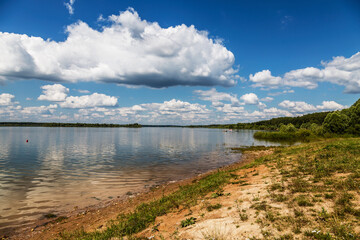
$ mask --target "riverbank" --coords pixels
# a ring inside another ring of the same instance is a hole
[[[131,235],[139,239],[305,239],[359,239],[360,227],[360,145],[360,138],[331,139],[284,148],[261,148],[244,150],[244,157],[242,162],[194,178],[161,186],[149,192],[123,200],[114,201],[108,206],[78,213],[36,228],[13,239],[119,239],[123,236]]]

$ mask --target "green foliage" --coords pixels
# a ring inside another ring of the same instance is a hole
[[[348,116],[338,111],[334,111],[336,112],[329,113],[326,117],[323,124],[324,130],[331,133],[341,134],[344,133],[347,128],[348,127],[351,120]]]
[[[184,220],[181,221],[181,227],[184,227],[182,228],[195,224],[196,222],[196,218],[192,217],[191,217],[189,218],[188,218]]]
[[[207,211],[210,211],[208,212],[218,209],[219,209],[223,206],[222,205],[218,203],[214,205],[210,205],[206,207]]]

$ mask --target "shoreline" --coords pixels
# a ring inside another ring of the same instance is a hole
[[[241,166],[254,160],[253,158],[249,159],[249,157],[253,152],[249,153],[243,153],[238,161],[193,176],[178,180],[171,180],[166,182],[153,185],[138,191],[132,192],[132,195],[125,194],[113,199],[107,200],[81,208],[74,207],[74,210],[64,211],[59,211],[56,217],[52,218],[45,218],[34,220],[25,226],[10,228],[5,230],[0,239],[18,240],[23,239],[42,239],[42,232],[51,230],[59,234],[62,230],[69,230],[63,225],[69,225],[69,223],[76,223],[78,227],[84,224],[84,229],[90,231],[98,230],[105,227],[108,221],[115,218],[119,213],[128,212],[134,209],[136,205],[159,198],[164,195],[169,194],[179,189],[180,186],[184,186],[204,177],[212,174],[218,171],[227,170]],[[96,215],[95,220],[87,221],[86,217],[84,217],[90,215]],[[109,212],[120,211],[113,214]],[[79,217],[82,218],[79,222]],[[57,226],[62,225],[61,228]]]
[[[343,239],[356,240],[360,238],[360,138],[335,138],[288,147],[276,147],[240,149],[233,150],[243,150],[243,156],[240,161],[200,175],[177,182],[164,184],[153,190],[123,201],[116,202],[102,209],[94,209],[56,223],[52,223],[11,239],[58,239],[65,240],[80,239],[84,240],[101,239],[119,240],[124,239],[200,239],[221,239],[225,240],[246,239],[283,239],[287,240],[298,239]]]

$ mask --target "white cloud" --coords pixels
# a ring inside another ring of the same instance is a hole
[[[14,104],[14,102],[12,102],[12,101],[15,96],[11,94],[6,93],[2,93],[1,95],[0,93],[0,106],[6,106]]]
[[[50,115],[54,113],[56,108],[58,107],[57,104],[51,104],[48,106],[38,106],[26,107],[20,110],[21,113],[27,115],[38,115],[36,114]]]
[[[249,94],[246,94],[240,97],[240,99],[244,101],[245,104],[255,105],[259,104],[259,100],[256,94],[252,93],[247,93]]]
[[[43,89],[43,95],[38,96],[38,100],[54,101],[56,102],[65,100],[69,91],[69,89],[60,84],[54,84],[52,85],[47,85],[41,86],[41,89]]]
[[[263,70],[263,71],[255,73],[254,75],[252,74],[251,73],[249,77],[250,81],[254,82],[255,84],[251,85],[254,87],[262,87],[277,88],[280,84],[281,86],[281,77],[275,77],[271,75],[271,71],[269,70]]]
[[[80,93],[86,94],[91,93],[89,92],[91,91],[87,90],[78,89],[77,91]]]
[[[117,98],[112,96],[108,96],[104,94],[94,93],[90,95],[76,96],[70,96],[66,98],[64,102],[59,103],[59,105],[63,108],[86,108],[104,106],[116,106],[117,104]]]
[[[319,105],[315,106],[302,101],[296,101],[284,100],[283,102],[279,103],[279,106],[285,108],[289,109],[291,112],[298,113],[313,112],[319,110],[338,110],[347,107],[340,104],[339,104],[334,101],[324,101],[323,100],[322,105]]]
[[[358,52],[349,58],[346,58],[342,56],[333,57],[332,61],[326,62],[322,61],[323,69],[311,67],[289,71],[282,77],[274,77],[269,70],[264,70],[255,74],[255,75],[250,74],[249,79],[255,83],[251,86],[257,87],[276,88],[282,86],[302,87],[310,89],[313,89],[317,87],[319,82],[329,82],[335,84],[340,85],[345,87],[345,93],[360,93],[360,52]]]
[[[234,105],[236,105],[240,104],[240,102],[235,94],[231,94],[222,92],[218,92],[215,88],[213,88],[209,90],[196,90],[193,92],[200,96],[199,97],[200,99],[208,101],[211,101],[214,106],[216,106],[223,105],[222,101],[226,101],[230,102]]]
[[[75,1],[76,0],[71,0],[67,3],[66,1],[64,4],[66,7],[70,15],[73,15],[74,11],[73,5]]]
[[[266,98],[262,98],[261,101],[268,102],[270,102],[274,100],[274,98],[270,97],[264,97]]]
[[[268,93],[269,96],[277,96],[283,94],[293,93],[296,91],[292,90],[284,90],[280,92],[278,92]]]
[[[103,25],[100,31],[92,28],[85,23],[80,21],[67,27],[67,37],[65,41],[59,42],[43,39],[39,37],[32,37],[22,34],[0,32],[0,78],[9,80],[26,79],[36,79],[60,82],[72,82],[87,81],[113,83],[137,86],[147,86],[157,88],[180,85],[225,86],[234,86],[237,72],[233,68],[234,54],[225,48],[220,41],[209,38],[207,32],[197,30],[194,26],[178,25],[173,27],[163,28],[157,23],[140,19],[138,13],[131,8],[117,15],[113,15],[108,18],[109,24]]]
[[[299,113],[315,111],[318,109],[316,107],[312,105],[302,101],[293,101],[285,100],[277,105],[279,105],[281,107],[289,109],[293,112]]]
[[[338,110],[346,108],[348,106],[344,106],[340,104],[335,102],[336,101],[324,101],[323,100],[322,105],[316,105],[317,109],[322,110]]]

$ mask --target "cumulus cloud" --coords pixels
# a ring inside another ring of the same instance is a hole
[[[276,88],[280,85],[281,85],[282,80],[281,77],[273,77],[270,70],[263,70],[263,71],[255,73],[254,75],[252,74],[250,74],[249,78],[251,82],[254,82],[253,87],[261,87]]]
[[[274,100],[274,98],[270,97],[264,97],[266,98],[262,98],[261,101],[268,102],[270,102]]]
[[[73,5],[75,1],[76,0],[70,0],[69,2],[65,2],[64,4],[68,11],[70,15],[73,15],[74,11]]]
[[[319,82],[329,82],[335,84],[340,85],[345,87],[345,93],[360,93],[360,51],[349,58],[346,58],[342,56],[333,57],[332,61],[326,62],[321,62],[322,68],[309,67],[290,71],[285,73],[283,77],[279,77],[272,76],[270,70],[265,70],[249,76],[250,81],[255,83],[251,86],[255,87],[276,88],[282,86],[301,87],[309,89],[313,89],[317,87]]]
[[[293,101],[285,100],[277,105],[279,105],[281,107],[289,109],[293,112],[301,113],[304,112],[316,111],[318,109],[312,105],[302,101]]]
[[[112,96],[105,95],[105,94],[94,93],[90,95],[76,96],[70,96],[66,98],[64,102],[59,103],[59,105],[63,108],[86,108],[104,106],[112,107],[117,105],[117,98]]]
[[[193,26],[180,25],[163,28],[156,22],[149,22],[140,18],[137,12],[131,8],[117,15],[112,15],[106,19],[110,24],[106,23],[100,31],[92,28],[84,22],[80,21],[66,27],[67,37],[65,41],[59,42],[21,34],[0,32],[0,78],[9,80],[26,79],[36,79],[59,82],[72,82],[87,81],[111,83],[159,88],[180,85],[196,86],[194,85],[209,86],[219,85],[224,86],[232,86],[236,83],[234,79],[238,78],[233,68],[234,60],[234,55],[218,40],[211,39],[206,31],[199,31]]]
[[[322,110],[338,110],[346,108],[348,106],[345,106],[335,102],[336,101],[324,101],[323,100],[322,105],[316,105],[317,109]]]
[[[146,103],[129,107],[111,108],[112,109],[98,107],[87,109],[81,109],[75,114],[75,118],[80,119],[87,119],[91,117],[102,118],[106,117],[109,120],[133,122],[144,121],[148,123],[164,124],[187,123],[192,123],[202,121],[209,118],[211,111],[207,109],[205,105],[201,105],[197,103],[191,103],[179,100],[174,99],[160,103]]]
[[[38,100],[55,101],[55,102],[60,101],[64,101],[66,98],[69,91],[69,89],[60,84],[55,84],[51,85],[47,85],[41,86],[41,89],[43,89],[43,94],[38,97]]]
[[[209,90],[195,90],[194,93],[200,96],[199,97],[199,98],[206,101],[211,101],[214,106],[216,106],[223,105],[222,101],[226,101],[230,102],[234,105],[236,105],[240,104],[240,102],[236,95],[222,92],[218,92],[215,88],[213,88]]]
[[[8,106],[14,104],[14,102],[12,102],[12,101],[15,96],[11,94],[7,93],[3,93],[1,94],[0,95],[0,106]]]
[[[268,93],[269,96],[277,96],[283,94],[293,93],[296,91],[292,90],[282,90],[284,91],[276,92]]]
[[[285,108],[289,109],[291,112],[298,113],[312,112],[320,110],[338,110],[347,107],[333,101],[323,101],[321,105],[314,106],[303,101],[296,101],[284,100],[283,102],[279,103],[279,106]]]
[[[246,94],[240,97],[240,99],[244,101],[245,105],[246,104],[254,105],[259,104],[259,100],[256,94],[252,93],[247,93],[249,94]]]
[[[45,115],[49,115],[53,114],[58,106],[56,105],[58,104],[51,104],[47,106],[38,106],[26,107],[20,110],[21,113],[27,115],[35,115],[40,114]]]

